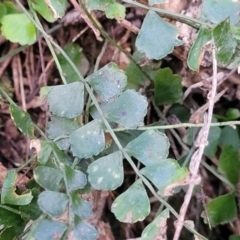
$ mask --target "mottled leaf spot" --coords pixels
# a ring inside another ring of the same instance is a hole
[[[71,150],[74,156],[76,156],[80,158],[88,158],[94,155],[98,154],[104,149],[105,145],[105,139],[101,121],[99,120],[94,120],[89,123],[73,132],[70,136],[69,138],[69,142],[71,146]],[[91,134],[95,131],[98,134]]]
[[[101,178],[98,178],[97,183],[101,183],[103,181],[103,177],[99,177]]]
[[[98,168],[97,166],[94,166],[92,170],[95,172],[99,169]]]
[[[119,178],[121,177],[120,174],[114,173],[114,178],[118,179]]]
[[[87,172],[89,173],[88,178],[93,188],[100,190],[113,190],[120,186],[122,184],[124,175],[123,171],[122,160],[122,152],[118,151],[104,157],[100,158],[89,165]]]
[[[79,82],[75,82],[69,84],[56,86],[52,87],[51,88],[48,94],[48,101],[50,109],[50,110],[53,114],[61,117],[74,118],[78,116],[82,113],[84,104],[84,87],[83,83]]]
[[[126,215],[125,220],[124,218],[123,222],[132,222],[133,219],[132,212],[128,212]]]

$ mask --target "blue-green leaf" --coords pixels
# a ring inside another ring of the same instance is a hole
[[[51,121],[47,123],[47,132],[50,139],[54,139],[61,136],[67,136],[71,134],[72,132],[76,130],[80,127],[78,123],[71,120],[71,119],[60,117],[55,116],[51,116]],[[65,139],[61,139],[55,142],[58,147],[62,150],[66,150],[68,149],[70,145],[68,141],[68,138],[63,138]]]
[[[126,85],[127,81],[127,80],[126,76],[123,71],[119,69],[117,65],[114,63],[110,63],[105,66],[96,72],[92,74],[86,79],[92,87],[97,94],[98,94],[102,101],[111,101],[115,99],[123,90]]]
[[[116,152],[108,155],[104,157],[98,159],[89,165],[87,172],[89,173],[88,179],[91,184],[93,188],[100,190],[113,190],[120,186],[122,184],[124,176],[123,167],[122,157],[122,153],[119,151]]]
[[[187,169],[185,168],[181,168],[177,162],[176,160],[170,159],[166,159],[156,164],[145,167],[145,168],[141,169],[141,173],[147,177],[159,190],[159,194],[166,196],[167,195],[171,195],[173,188],[179,186],[184,185],[184,182],[188,173]]]
[[[69,142],[71,146],[71,150],[74,156],[76,156],[80,158],[87,158],[98,154],[104,149],[105,145],[105,140],[103,128],[102,123],[100,120],[94,120],[80,128],[75,131],[70,135]]]
[[[65,11],[67,7],[67,0],[50,0],[46,1],[47,4],[49,8],[50,8],[53,13],[55,18],[58,19],[56,18],[61,18],[65,15]]]
[[[96,0],[87,0],[86,3],[88,9],[91,10],[98,10],[105,11],[106,17],[111,19],[115,18],[116,19],[125,18],[125,6],[115,1],[117,0],[100,0],[102,1]]]
[[[49,191],[45,191],[41,193],[38,198],[38,204],[41,210],[45,213],[53,217],[58,217],[62,215],[67,205],[69,200],[67,195],[62,193]]]
[[[92,211],[93,207],[91,203],[83,199],[75,192],[74,191],[71,195],[72,199],[72,208],[75,215],[76,215],[82,219],[84,219],[88,218],[92,215]]]
[[[201,18],[203,18],[203,19],[217,24],[229,17],[230,17],[231,25],[238,23],[240,19],[239,15],[240,9],[240,4],[238,1],[230,0],[204,0],[203,3],[201,14]]]
[[[140,161],[146,166],[152,165],[157,163],[167,158],[169,151],[169,143],[168,139],[165,134],[157,131],[152,130],[148,130],[140,135],[140,136],[136,138],[128,144],[125,148],[129,155],[134,157]]]
[[[111,121],[115,122],[127,128],[135,128],[141,124],[147,112],[147,106],[148,104],[146,98],[141,95],[135,91],[133,90],[127,90],[121,94],[111,106],[109,106],[107,111],[106,114],[106,118]]]
[[[82,172],[78,170],[73,169],[67,166],[66,165],[65,170],[66,178],[68,185],[69,190],[71,191],[84,188],[84,187],[87,183],[87,180],[86,175]]]
[[[96,229],[91,225],[87,222],[83,221],[79,219],[75,219],[74,226],[73,230],[70,233],[71,239],[88,240],[95,240],[97,239],[99,235]]]
[[[62,180],[63,176],[61,171],[57,169],[49,167],[43,166],[38,166],[38,167],[34,169],[34,177],[38,184],[42,187],[48,190],[53,191],[58,191],[60,187],[60,181]]]
[[[84,87],[83,83],[79,82],[75,82],[66,85],[62,85],[51,87],[51,88],[48,94],[48,102],[50,107],[50,111],[54,114],[61,117],[73,118],[78,116],[82,113],[84,104]]]
[[[53,147],[51,142],[47,141],[41,141],[41,149],[38,155],[38,162],[43,165],[45,165],[48,161],[52,152]]]
[[[112,205],[111,210],[119,221],[127,223],[133,223],[138,221],[142,221],[150,212],[150,204],[148,196],[143,184],[141,180],[139,178],[133,185],[128,188],[128,190],[123,193],[116,198]]]
[[[148,0],[149,5],[151,6],[157,4],[164,4],[165,2],[165,0]]]
[[[58,237],[57,239],[61,239],[62,236],[67,229],[67,225],[66,224],[62,222],[44,219],[39,222],[41,223],[34,224],[32,228],[34,231],[33,235],[34,239],[38,240],[51,240],[56,239],[56,236]],[[33,239],[32,237],[32,233],[30,231],[29,236],[30,234],[31,238],[28,238],[27,236],[27,240]]]
[[[95,105],[92,105],[89,110],[90,113],[94,120],[95,119],[100,119],[98,120],[102,119],[102,117],[97,109]],[[109,110],[112,107],[113,103],[105,102],[103,102],[99,104],[101,109],[104,114],[105,116],[106,114]]]
[[[169,211],[170,210],[166,209],[160,213],[143,231],[141,236],[141,240],[144,240],[157,239],[157,237],[159,237],[163,235],[163,233],[166,233],[167,227],[167,218],[169,218]],[[160,237],[159,239],[161,239]]]
[[[176,27],[170,24],[165,21],[155,12],[150,10],[145,17],[141,28],[136,41],[136,46],[139,51],[145,54],[148,59],[161,59],[171,53],[176,45],[177,33],[178,32]]]

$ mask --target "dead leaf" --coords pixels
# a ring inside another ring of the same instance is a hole
[[[26,190],[25,186],[26,184],[29,180],[29,178],[23,174],[18,174],[16,182],[16,185],[22,192]],[[8,171],[8,169],[0,163],[0,186],[2,187],[4,179]]]
[[[30,144],[30,149],[34,148],[36,151],[37,155],[40,153],[41,149],[41,141],[38,139],[31,139]]]

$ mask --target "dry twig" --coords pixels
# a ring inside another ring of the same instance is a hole
[[[41,38],[38,38],[38,42],[39,52],[41,67],[42,72],[43,86],[46,86],[47,85],[46,70],[44,59],[43,54],[43,50],[41,40]],[[41,86],[41,81],[40,84]]]
[[[101,35],[99,30],[98,29],[94,27],[93,23],[91,21],[85,13],[83,9],[80,6],[76,0],[70,0],[70,1],[74,7],[80,14],[81,16],[89,27],[92,29],[98,41],[102,41]]]
[[[213,42],[212,49],[213,67],[213,71],[212,86],[210,92],[208,93],[209,105],[208,112],[205,116],[204,122],[204,126],[201,129],[195,142],[196,150],[191,159],[190,165],[189,168],[189,186],[182,205],[180,211],[179,217],[177,222],[176,229],[173,240],[178,240],[183,226],[186,213],[192,196],[193,190],[199,178],[198,176],[198,172],[204,150],[208,143],[207,141],[212,119],[214,105],[215,103],[215,98],[217,90],[217,66],[215,46]]]
[[[13,58],[9,58],[3,62],[0,67],[0,78],[2,76],[5,70],[8,66],[12,59]],[[10,52],[16,48],[17,46],[17,44],[12,44],[9,50],[9,52]]]
[[[209,78],[208,78],[204,81],[198,82],[194,84],[189,87],[188,88],[185,92],[182,98],[181,102],[183,102],[191,92],[194,88],[208,88],[208,85],[209,87],[212,81],[212,77],[211,77]],[[223,72],[219,72],[217,75],[218,86],[219,84],[219,83],[227,79],[229,75],[230,74],[224,74]]]
[[[209,107],[209,102],[206,103],[196,110],[191,116],[189,120],[190,123],[197,123],[201,122],[201,118],[202,114],[204,114],[207,110]],[[225,93],[228,89],[226,88],[225,87],[222,91],[217,94],[216,95],[214,101],[214,103],[218,102],[219,100]]]
[[[131,23],[125,19],[118,19],[118,23],[123,27],[127,29],[131,32],[136,33],[134,34],[138,34],[140,30],[139,28],[135,26]]]

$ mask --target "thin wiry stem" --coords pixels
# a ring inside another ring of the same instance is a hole
[[[205,26],[211,28],[214,26],[212,24],[201,21],[187,16],[182,14],[172,12],[167,10],[154,7],[151,7],[138,2],[133,0],[124,0],[122,1],[131,4],[135,6],[149,10],[152,10],[158,13],[161,17],[165,17],[171,19],[184,23],[194,28],[198,29],[202,26]]]
[[[183,128],[181,127],[188,128],[196,128],[203,127],[204,125],[204,123],[200,123],[196,124],[192,123],[182,123],[178,124],[168,125],[150,126],[145,126],[136,128],[136,130],[142,131],[151,130],[157,130],[172,129]],[[240,121],[228,121],[224,122],[219,122],[211,123],[210,127],[215,127],[228,126],[235,127],[236,125],[240,125]],[[130,130],[126,128],[117,128],[115,129],[111,129],[115,132],[120,132]],[[107,130],[106,131],[107,133]]]
[[[185,151],[189,151],[189,149],[187,145],[183,142],[177,133],[174,129],[170,129],[171,132],[178,142],[182,147]],[[164,124],[169,124],[167,120],[163,114],[157,106],[154,101],[154,99],[152,102],[155,110],[160,118],[164,120],[163,121],[166,123]]]
[[[107,38],[104,43],[100,53],[97,58],[94,68],[94,72],[98,72],[97,71],[99,67],[100,62],[106,50],[108,43]],[[87,104],[86,103],[85,118],[85,124],[87,124],[89,120],[89,110],[91,105],[92,99],[91,101],[91,97],[88,97]]]

